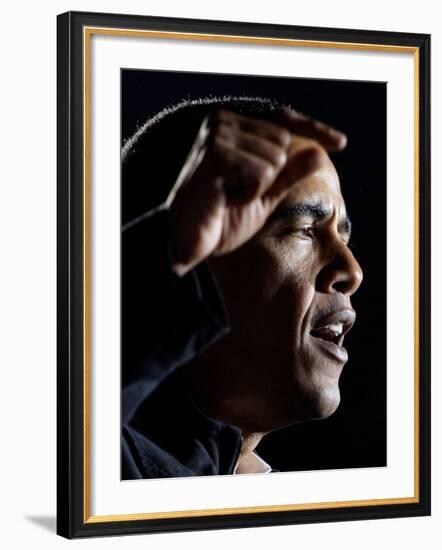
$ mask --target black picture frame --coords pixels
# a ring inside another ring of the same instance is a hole
[[[244,527],[430,515],[430,190],[430,36],[426,34],[403,33],[217,21],[78,12],[68,12],[58,16],[57,25],[57,190],[57,447],[57,534],[67,538]],[[85,149],[85,101],[84,62],[85,32],[87,28],[125,29],[238,37],[246,39],[261,38],[354,45],[408,48],[413,51],[418,64],[417,86],[418,90],[418,138],[416,142],[418,191],[419,232],[417,236],[419,285],[416,296],[419,316],[418,335],[418,360],[416,405],[418,412],[418,435],[416,453],[418,466],[415,498],[404,502],[335,506],[277,511],[270,510],[205,515],[139,518],[93,518],[89,511],[90,494],[85,479],[90,474],[87,462],[87,449],[85,404],[90,397],[85,368],[85,345],[89,334],[87,330],[87,291],[85,279],[90,253],[87,234],[87,212],[84,207]]]

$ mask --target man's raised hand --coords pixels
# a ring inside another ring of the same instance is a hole
[[[331,151],[344,149],[346,142],[345,135],[330,127],[293,110],[283,109],[263,118],[255,118],[224,110],[220,110],[205,117],[193,146],[167,201],[170,224],[170,247],[174,270],[181,276],[210,256],[229,253],[243,244],[261,229],[268,218],[293,185],[313,172],[317,166],[321,148]],[[297,135],[312,139],[317,143],[296,153],[292,152],[292,144]]]

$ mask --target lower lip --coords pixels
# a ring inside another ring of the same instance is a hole
[[[348,353],[346,349],[342,346],[336,344],[330,341],[315,337],[312,337],[315,342],[319,345],[326,354],[330,356],[337,361],[341,363],[346,363],[348,360]]]

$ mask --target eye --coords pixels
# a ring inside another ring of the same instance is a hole
[[[303,232],[301,233],[307,236],[313,236],[313,227],[311,226],[307,226],[305,227],[299,229],[299,231]]]
[[[289,237],[294,235],[309,236],[311,231],[311,227],[310,226],[296,227],[292,225],[288,225],[290,226],[283,227],[278,230],[276,234],[278,236],[284,237],[287,236]]]
[[[314,235],[314,230],[313,226],[310,225],[306,226],[298,227],[290,226],[286,227],[277,232],[277,236],[282,237],[288,237],[295,236],[303,238],[312,238]]]
[[[303,226],[305,227],[296,228],[295,227],[294,232],[302,236],[309,237],[313,237],[314,235],[314,230],[312,226]]]

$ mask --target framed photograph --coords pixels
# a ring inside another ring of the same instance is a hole
[[[58,15],[58,196],[57,203],[58,389],[57,533],[66,538],[430,515],[430,35],[75,12]]]

